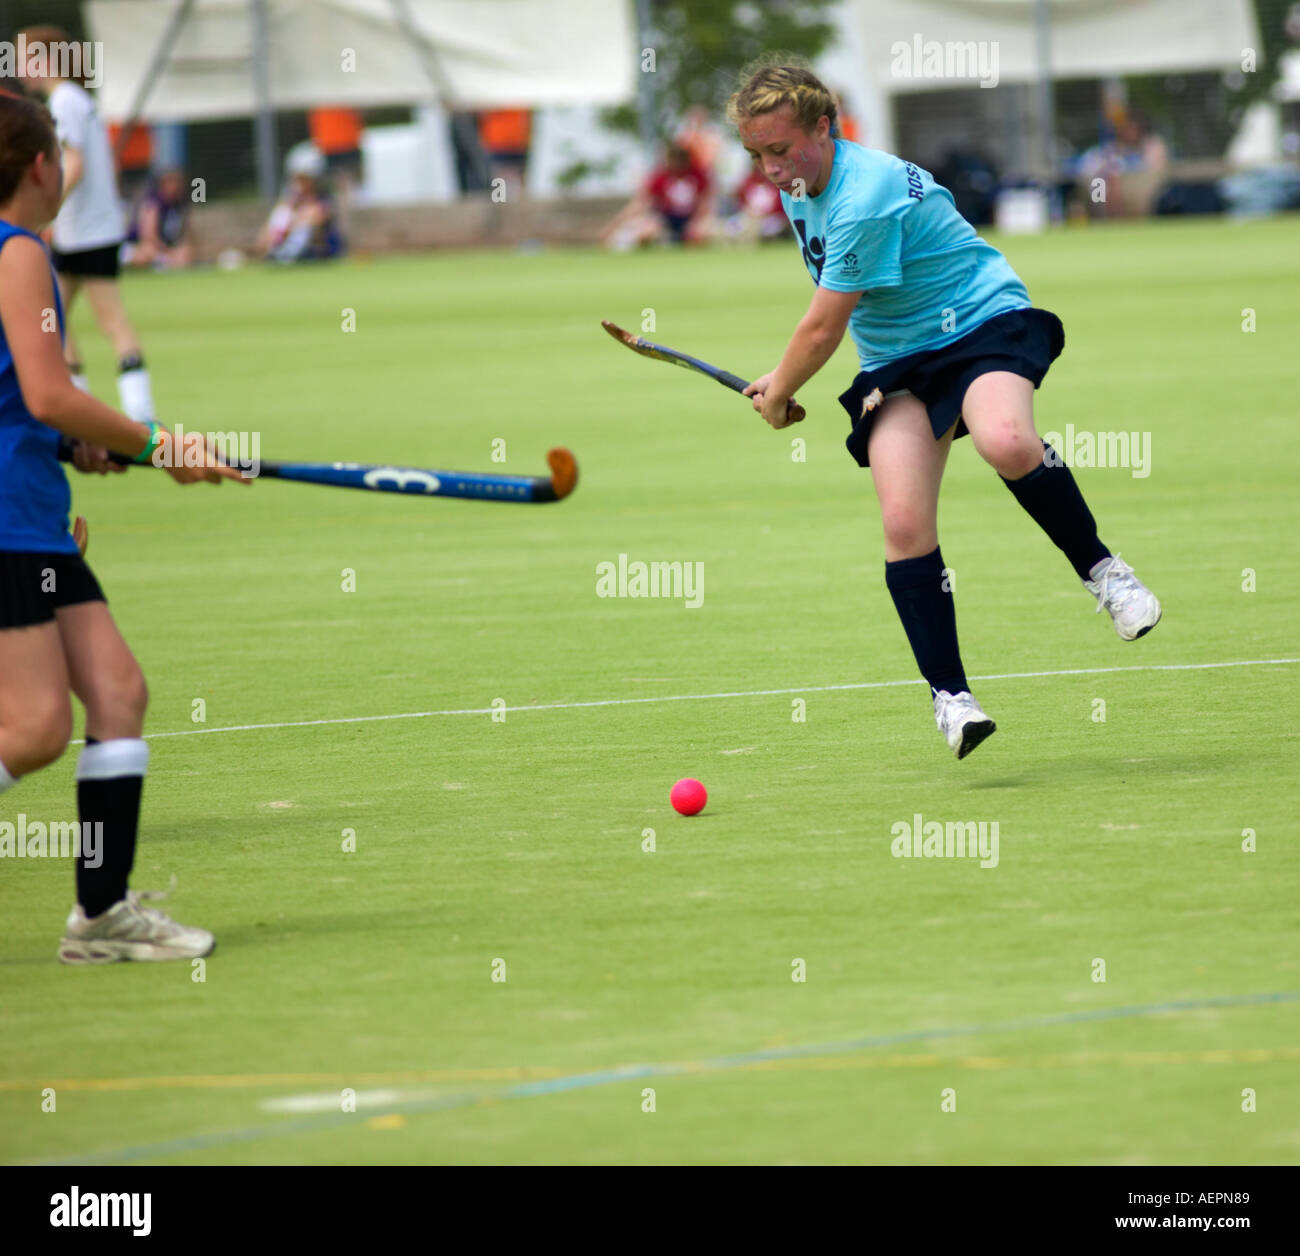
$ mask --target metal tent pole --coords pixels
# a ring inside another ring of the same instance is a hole
[[[650,15],[650,0],[636,0],[635,6],[638,44],[638,114],[641,141],[647,163],[653,167],[657,154],[658,143],[657,112],[657,96],[655,88],[654,76],[643,69],[640,62],[648,45],[651,30]]]
[[[453,129],[463,156],[473,168],[473,173],[484,189],[491,185],[491,171],[474,126],[465,115],[457,110],[451,84],[443,70],[436,51],[416,26],[406,0],[389,0],[398,24],[406,38],[413,46],[437,99],[449,113]]]
[[[1041,130],[1039,159],[1042,163],[1044,177],[1051,182],[1056,177],[1055,124],[1052,71],[1051,66],[1051,33],[1050,0],[1034,0],[1034,18],[1037,72],[1037,113]]]
[[[194,4],[194,0],[176,0],[161,38],[152,55],[132,100],[128,115],[121,128],[115,149],[115,156],[120,158],[135,131],[140,116],[170,57],[175,44]]]
[[[266,201],[274,201],[278,188],[278,161],[274,117],[271,101],[269,62],[269,25],[267,11],[267,0],[250,0],[253,43],[252,52],[252,72],[255,100],[255,138],[259,195]]]

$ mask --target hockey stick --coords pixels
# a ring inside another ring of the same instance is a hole
[[[566,448],[554,448],[547,453],[551,476],[514,476],[489,473],[448,471],[378,464],[366,465],[351,463],[299,463],[259,461],[257,478],[273,478],[333,486],[413,495],[528,503],[559,502],[574,490],[579,475],[575,456]],[[71,461],[74,442],[65,436],[60,441],[58,456],[62,461]],[[127,456],[112,452],[110,460],[118,464],[133,465]]]
[[[622,329],[606,318],[601,325],[614,338],[635,352],[649,358],[667,362],[700,372],[738,393],[743,393],[749,386],[749,382],[727,371],[685,354],[653,343]],[[790,400],[787,407],[787,414],[791,422],[801,422],[806,416],[806,410],[800,405]]]

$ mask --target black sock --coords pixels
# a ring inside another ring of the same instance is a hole
[[[885,563],[886,582],[921,672],[933,690],[945,690],[954,694],[969,689],[960,657],[957,635],[953,594],[944,587],[944,564],[940,550],[937,546],[933,552],[925,556]]]
[[[1097,562],[1110,556],[1110,552],[1098,537],[1096,525],[1070,470],[1051,446],[1044,442],[1045,457],[1042,463],[1026,476],[1014,481],[1001,477],[1019,503],[1066,556],[1081,579],[1089,580],[1091,569]]]
[[[82,828],[82,849],[76,860],[77,897],[87,917],[95,917],[125,897],[134,858],[143,781],[148,757],[147,744],[138,739],[115,739],[103,742],[88,737],[77,767],[78,810]]]

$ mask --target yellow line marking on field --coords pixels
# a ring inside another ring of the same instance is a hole
[[[406,1118],[400,1114],[389,1114],[381,1116],[373,1117],[366,1121],[367,1128],[374,1130],[387,1130],[403,1128],[406,1124]]]
[[[397,1082],[436,1083],[546,1080],[567,1075],[571,1070],[553,1068],[507,1067],[370,1073],[346,1072],[334,1073],[205,1075],[87,1079],[0,1079],[0,1092],[24,1091],[34,1086],[77,1091],[121,1091],[275,1087],[284,1086],[340,1086],[379,1085]]]
[[[975,1070],[1022,1068],[1063,1068],[1100,1064],[1141,1065],[1160,1064],[1176,1065],[1187,1064],[1269,1063],[1300,1059],[1300,1046],[1274,1048],[1253,1048],[1240,1050],[1087,1052],[1015,1056],[941,1056],[932,1054],[876,1057],[852,1056],[791,1058],[765,1061],[754,1061],[732,1066],[738,1071],[890,1069],[954,1067]],[[714,1071],[707,1066],[691,1066],[683,1072]]]
[[[1266,1063],[1300,1060],[1300,1045],[1269,1048],[1215,1049],[1192,1051],[1111,1051],[999,1056],[918,1054],[807,1056],[743,1062],[712,1062],[688,1061],[666,1066],[661,1076],[688,1076],[723,1071],[776,1071],[868,1069],[922,1069],[952,1067],[973,1070],[993,1070],[1019,1068],[1065,1068],[1100,1064],[1151,1065]],[[0,1092],[24,1092],[48,1087],[68,1091],[99,1092],[303,1086],[355,1086],[403,1083],[512,1082],[572,1077],[574,1069],[503,1067],[491,1068],[368,1073],[212,1075],[94,1079],[0,1079]]]

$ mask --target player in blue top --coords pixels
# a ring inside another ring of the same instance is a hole
[[[886,581],[922,674],[931,687],[936,722],[959,759],[996,730],[970,693],[959,652],[954,607],[937,536],[937,496],[952,439],[969,434],[979,455],[999,473],[1017,500],[1065,555],[1125,641],[1143,636],[1160,620],[1160,602],[1104,543],[1067,465],[1035,432],[1032,395],[1065,343],[1058,317],[1032,306],[1025,286],[1004,258],[959,215],[950,194],[912,163],[838,139],[834,97],[807,68],[771,61],[747,71],[727,111],[754,163],[777,186],[816,291],[778,366],[749,386],[755,408],[773,428],[787,427],[787,401],[826,364],[848,330],[858,350],[861,372],[840,399],[854,426],[846,444],[860,466],[870,466],[884,522]]]
[[[163,466],[179,483],[244,477],[217,461],[200,432],[191,434],[178,447],[161,423],[137,423],[75,387],[63,354],[63,313],[49,253],[36,233],[57,213],[63,191],[59,146],[49,112],[31,100],[0,94],[0,793],[62,754],[72,734],[71,693],[84,704],[86,741],[76,767],[81,838],[76,853],[77,903],[68,919],[58,955],[68,963],[103,963],[123,959],[170,959],[206,955],[214,945],[211,933],[179,925],[128,890],[148,748],[141,736],[147,693],[140,667],[118,631],[97,581],[84,559],[85,521],[69,532],[70,489],[58,458],[61,433],[74,441],[74,461],[81,471],[107,470],[109,450]]]

